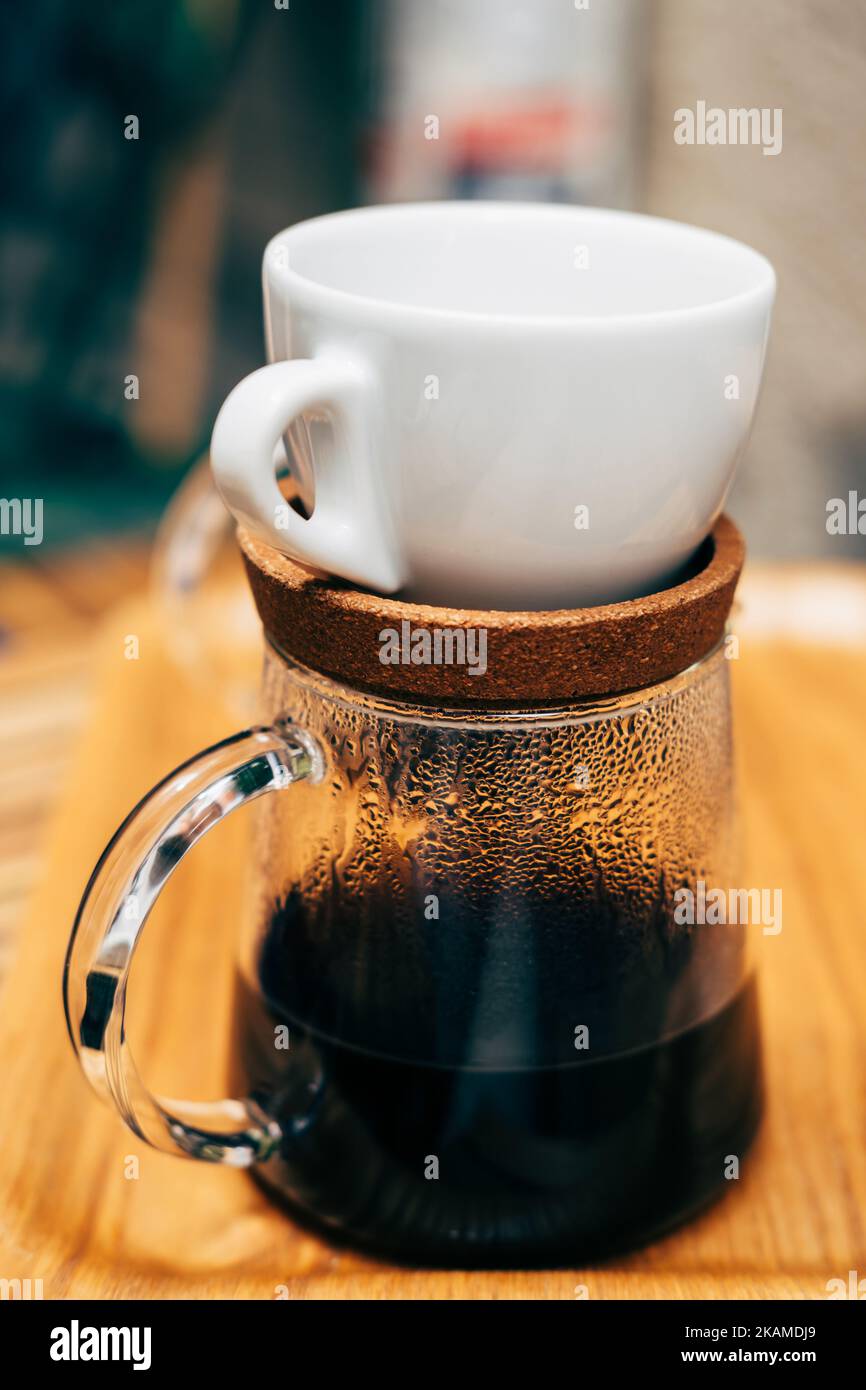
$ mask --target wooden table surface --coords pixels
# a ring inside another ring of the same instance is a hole
[[[161,1156],[147,1149],[93,1098],[79,1075],[64,1032],[59,979],[70,923],[92,863],[127,808],[170,766],[237,725],[237,715],[205,679],[192,677],[165,648],[163,616],[141,593],[145,556],[126,550],[51,566],[6,566],[0,573],[0,968],[6,977],[0,1016],[0,1278],[41,1279],[45,1297],[432,1298],[616,1298],[826,1298],[828,1281],[866,1270],[866,886],[862,869],[866,822],[866,578],[856,567],[748,571],[735,627],[741,650],[733,667],[739,758],[750,883],[783,889],[784,927],[779,937],[754,936],[761,975],[768,1089],[768,1112],[759,1142],[739,1181],[704,1216],[642,1251],[593,1268],[521,1273],[457,1273],[392,1269],[294,1229],[243,1174]],[[156,1091],[202,1097],[221,1093],[245,824],[240,812],[182,863],[149,924],[130,989],[129,1032],[141,1069]],[[254,645],[240,642],[231,654],[240,678],[253,681]],[[93,617],[126,590],[130,596],[93,630]],[[138,659],[127,659],[129,636],[138,637]]]

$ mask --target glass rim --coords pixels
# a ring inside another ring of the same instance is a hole
[[[427,704],[415,698],[398,698],[358,689],[305,665],[285,652],[269,634],[264,633],[266,652],[272,651],[296,683],[314,691],[321,699],[353,711],[364,709],[374,716],[394,722],[493,730],[533,728],[594,722],[614,715],[647,712],[649,706],[657,707],[706,679],[720,660],[727,634],[727,628],[716,644],[700,658],[672,676],[654,684],[607,696],[596,696],[568,702],[504,705]]]

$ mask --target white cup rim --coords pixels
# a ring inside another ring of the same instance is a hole
[[[263,262],[264,283],[285,289],[294,299],[359,324],[418,321],[445,323],[491,329],[541,329],[551,332],[610,331],[630,327],[658,327],[742,310],[753,304],[768,306],[775,296],[776,276],[770,261],[755,249],[722,233],[649,214],[574,205],[521,202],[463,200],[375,205],[331,213],[297,223],[277,233],[266,246]],[[415,223],[444,218],[502,225],[517,220],[545,223],[573,221],[576,233],[581,224],[599,230],[605,223],[640,234],[647,231],[727,258],[746,271],[747,283],[733,293],[714,295],[691,305],[604,313],[544,313],[443,307],[369,294],[331,285],[293,267],[292,254],[320,237],[349,238],[359,225],[404,223],[408,234]]]

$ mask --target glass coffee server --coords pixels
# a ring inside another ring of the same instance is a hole
[[[86,1075],[136,1132],[157,1148],[248,1169],[278,1198],[320,1228],[403,1260],[475,1266],[574,1262],[640,1243],[698,1209],[723,1187],[729,1158],[742,1156],[758,1125],[761,1103],[760,1044],[746,925],[702,924],[680,906],[700,884],[727,889],[738,881],[729,679],[723,630],[743,556],[739,533],[723,518],[684,582],[649,599],[561,614],[440,614],[315,578],[246,536],[242,548],[266,635],[261,725],[200,754],[151,792],[121,827],[91,876],[70,945],[65,981],[69,1029]],[[160,889],[186,851],[236,807],[261,797],[251,844],[254,883],[238,967],[232,1100],[191,1106],[150,1096],[133,1063],[122,1025],[133,950]],[[380,661],[382,631],[433,630],[438,616],[449,632],[484,622],[488,670]]]

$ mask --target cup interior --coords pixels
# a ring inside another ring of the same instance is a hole
[[[359,299],[426,311],[487,316],[556,319],[612,319],[693,311],[773,289],[774,277],[769,261],[749,247],[721,235],[679,223],[641,215],[570,207],[492,203],[440,203],[373,208],[331,215],[295,226],[275,240],[287,250],[288,273],[320,288]]]

